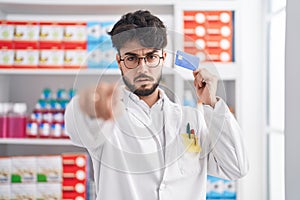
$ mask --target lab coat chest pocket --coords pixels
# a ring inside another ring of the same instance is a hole
[[[183,135],[179,135],[178,138],[178,149],[177,147],[178,153],[178,166],[180,171],[183,176],[186,176],[191,175],[197,173],[201,170],[200,159],[200,151],[198,151],[199,149],[191,145],[194,145],[194,143],[192,144],[188,144],[191,146],[187,146],[187,145],[182,136]]]

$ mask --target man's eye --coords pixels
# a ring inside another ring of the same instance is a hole
[[[147,59],[148,61],[155,60],[157,57],[157,55],[153,54],[154,55],[150,54],[152,55],[147,55]]]
[[[133,62],[137,60],[137,57],[133,56],[130,56],[125,59],[128,61]]]

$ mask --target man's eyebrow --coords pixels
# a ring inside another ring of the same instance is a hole
[[[138,54],[131,52],[127,52],[123,55],[139,56]],[[155,49],[147,53],[146,54],[146,55],[150,55],[151,54],[156,53],[160,50]]]

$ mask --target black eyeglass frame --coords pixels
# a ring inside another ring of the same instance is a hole
[[[144,61],[147,66],[147,67],[151,68],[155,68],[159,66],[160,62],[161,59],[165,59],[164,58],[163,56],[159,56],[159,61],[157,65],[153,66],[151,66],[147,65],[147,61],[145,60],[147,56],[140,57],[136,57],[138,58],[137,66],[132,68],[127,67],[125,63],[125,59],[123,59],[127,57],[125,56],[122,60],[120,53],[119,54],[120,58],[121,59],[119,60],[124,62],[124,66],[128,69],[134,69],[138,67],[140,63],[140,60],[143,59],[144,59]],[[162,52],[163,54],[163,50],[162,48]]]

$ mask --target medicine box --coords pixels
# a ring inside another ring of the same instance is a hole
[[[38,22],[16,21],[14,23],[14,39],[13,37],[15,47],[16,49],[21,48],[25,48],[28,46],[32,46],[36,48],[38,47],[39,35],[39,26]]]
[[[118,65],[115,59],[116,57],[116,51],[112,46],[112,45],[111,41],[107,40],[108,41],[101,42],[97,44],[95,43],[88,43],[88,47],[87,66],[89,68],[100,68],[104,69],[113,68],[118,68]]]
[[[36,157],[31,157],[27,156],[29,157],[13,157],[11,158],[12,164],[11,179],[11,183],[35,183],[36,181]]]
[[[48,48],[53,46],[54,45],[60,45],[64,38],[64,27],[58,23],[50,22],[40,22],[40,30],[39,34],[40,44],[40,48]]]
[[[27,184],[21,183],[23,184],[12,184],[11,187],[11,198],[12,200],[27,199],[36,199],[36,184]]]
[[[62,160],[61,156],[40,156],[38,157],[37,158],[37,181],[40,182],[54,182],[58,183],[62,182]]]
[[[85,49],[86,48],[87,38],[87,30],[86,23],[84,22],[74,22],[66,23],[68,22],[64,23],[59,23],[64,27],[63,34],[63,44],[65,49],[83,48]]]
[[[96,21],[98,22],[94,22],[90,21],[92,22],[87,22],[87,42],[90,43],[96,43],[100,42],[100,38],[102,30],[101,31],[101,26],[100,22]]]
[[[64,50],[59,48],[52,48],[50,49],[40,49],[39,54],[39,67],[42,68],[62,68],[64,65]]]
[[[0,68],[12,68],[14,63],[14,55],[15,51],[14,51],[12,43],[8,42],[4,43],[5,42],[1,42],[0,51]]]
[[[65,49],[64,54],[64,68],[86,68],[86,63],[87,57],[86,50],[84,49],[78,48],[76,49]]]
[[[3,184],[10,184],[11,180],[11,158],[7,157],[0,157],[0,185]]]
[[[38,200],[51,200],[53,199],[58,200],[62,199],[62,187],[60,183],[38,183],[37,186],[36,196]]]
[[[14,68],[37,68],[39,63],[39,50],[34,48],[28,48],[24,49],[15,49],[14,60]]]
[[[11,21],[1,20],[0,23],[0,39],[1,43],[3,41],[7,41],[11,42],[13,41],[14,33],[14,25]]]
[[[0,200],[11,200],[11,185],[9,184],[0,184]]]

